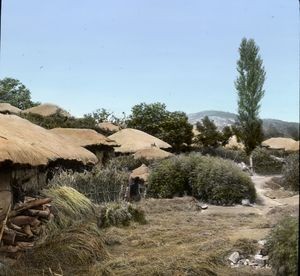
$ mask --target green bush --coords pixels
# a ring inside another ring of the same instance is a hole
[[[220,147],[216,148],[203,148],[201,149],[201,153],[204,155],[208,155],[216,157],[219,157],[224,159],[228,159],[239,163],[244,162],[245,164],[249,164],[249,158],[246,154],[245,151],[238,149],[228,149],[223,147]]]
[[[210,157],[204,157],[201,163],[197,167],[197,173],[192,184],[194,196],[206,202],[219,205],[230,205],[238,203],[241,203],[242,199],[248,199],[252,202],[254,202],[256,198],[256,193],[254,185],[251,180],[252,179],[232,162],[218,158]]]
[[[290,189],[294,191],[299,191],[299,153],[294,153],[287,157],[286,162],[283,167],[283,174],[282,185],[288,189]]]
[[[268,152],[268,150],[261,148],[257,148],[252,152],[253,158],[253,163],[254,171],[259,174],[267,174],[265,175],[279,174],[282,172],[283,162],[282,162],[278,160]]]
[[[152,162],[144,158],[136,159],[131,155],[126,155],[128,156],[120,156],[113,158],[107,163],[106,167],[113,167],[119,170],[130,171],[131,171],[137,168],[143,164],[147,165],[147,166],[151,164]]]
[[[299,236],[298,229],[299,225],[298,218],[287,217],[280,221],[276,227],[272,230],[268,239],[267,246],[269,253],[270,263],[275,274],[276,275],[282,275],[291,276],[298,275],[298,244]]]
[[[233,162],[218,158],[203,156],[199,154],[191,154],[187,156],[183,155],[164,160],[154,165],[149,178],[149,187],[147,192],[147,196],[154,197],[170,198],[174,196],[181,196],[184,194],[192,195],[201,200],[215,204],[223,204],[228,205],[236,203],[241,203],[241,199],[248,199],[252,202],[256,199],[256,194],[254,186],[249,176],[241,171]]]
[[[50,185],[52,184],[64,186],[71,186],[90,199],[95,203],[99,203],[112,201],[116,201],[120,200],[123,194],[124,188],[128,185],[129,173],[125,171],[120,170],[113,166],[109,166],[101,168],[96,167],[91,171],[86,171],[82,173],[64,171],[54,176],[50,183]]]

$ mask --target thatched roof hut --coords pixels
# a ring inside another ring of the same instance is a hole
[[[0,113],[5,114],[19,114],[21,111],[22,110],[8,103],[0,103]]]
[[[67,112],[67,111],[56,105],[48,103],[44,103],[46,104],[41,104],[37,106],[24,110],[23,113],[30,113],[39,115],[45,117],[56,115],[59,115],[63,117],[71,117],[71,114]]]
[[[85,165],[88,164],[93,164],[97,162],[97,158],[94,154],[83,148],[72,144],[64,143],[60,136],[15,115],[0,115],[0,165],[6,163],[6,164],[23,165],[35,166],[46,165],[57,160],[66,161],[78,162]]]
[[[84,147],[97,146],[101,146],[116,147],[120,145],[118,143],[91,129],[85,129],[65,128],[55,128],[50,130],[51,132],[62,136],[71,143]]]
[[[147,160],[158,160],[167,158],[171,156],[173,156],[173,154],[163,150],[156,147],[153,147],[149,148],[140,150],[133,154],[134,158],[134,159],[138,159],[143,158]]]
[[[97,125],[99,129],[105,133],[115,133],[119,131],[120,129],[120,127],[109,122],[102,122]]]
[[[148,178],[150,174],[150,171],[148,167],[144,164],[141,165],[141,166],[132,171],[131,175],[130,173],[130,178],[133,179],[138,177],[139,178],[143,180],[145,181],[143,182],[147,182]]]
[[[172,147],[167,143],[157,138],[142,131],[134,129],[128,128],[127,129],[123,129],[114,134],[107,137],[115,141],[122,146],[118,147],[120,148],[115,148],[115,151],[121,153],[134,153],[138,151],[139,150],[150,148],[154,146],[159,147],[157,148],[167,149]]]
[[[266,140],[262,142],[262,146],[269,148],[267,149],[278,150],[284,150],[290,152],[299,151],[299,141],[295,141],[295,140],[291,138],[277,137],[275,138],[271,138]]]

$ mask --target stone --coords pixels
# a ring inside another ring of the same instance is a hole
[[[269,255],[268,254],[268,250],[266,248],[262,248],[260,251],[260,255],[265,256]]]
[[[205,205],[201,205],[201,209],[204,210],[206,210],[208,207],[208,205],[204,204]]]
[[[230,261],[234,264],[235,264],[239,261],[240,257],[240,256],[239,252],[233,252],[228,258],[229,262]]]
[[[244,264],[245,266],[250,264],[250,263],[249,259],[245,259],[244,262]]]
[[[249,200],[250,199],[243,199],[242,201],[242,205],[245,206],[252,206]]]
[[[266,245],[267,241],[268,240],[260,240],[259,239],[258,244],[263,246]]]
[[[263,256],[259,254],[258,254],[254,256],[254,259],[257,264],[261,267],[265,266],[266,262],[268,259],[268,257],[267,256]]]

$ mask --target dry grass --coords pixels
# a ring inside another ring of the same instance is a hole
[[[144,225],[133,224],[125,228],[112,227],[105,230],[105,239],[111,258],[104,262],[91,267],[92,275],[205,275],[270,275],[268,271],[259,272],[255,270],[233,270],[228,267],[226,257],[230,251],[237,247],[242,251],[253,251],[251,244],[252,235],[256,240],[264,238],[269,229],[261,229],[261,225],[265,222],[265,218],[251,210],[247,213],[242,214],[228,212],[218,213],[209,213],[205,211],[200,211],[191,197],[170,199],[151,199],[140,202],[147,215],[148,224]],[[251,241],[239,240],[239,232],[249,230],[248,237]]]

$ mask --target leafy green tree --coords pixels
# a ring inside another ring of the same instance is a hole
[[[235,86],[238,94],[238,133],[240,140],[245,144],[245,150],[248,155],[251,155],[251,152],[263,141],[262,121],[259,117],[260,103],[264,95],[263,87],[266,73],[264,69],[263,62],[259,54],[259,48],[253,39],[249,39],[243,38],[239,48],[240,57],[237,63],[238,76],[235,82]]]
[[[26,88],[24,84],[22,84],[19,80],[11,78],[5,78],[1,80],[0,81],[0,102],[10,103],[10,104],[23,110],[34,106],[38,104],[40,103],[36,103],[31,100],[31,92]]]
[[[100,108],[102,109],[97,109],[96,111],[84,115],[84,118],[88,120],[94,120],[96,124],[103,122],[110,122],[114,124],[118,125],[122,127],[125,127],[126,117],[126,115],[123,111],[122,116],[123,117],[118,117],[112,112],[111,112],[104,108]]]
[[[162,139],[168,142],[172,146],[175,151],[179,151],[184,148],[183,147],[184,144],[189,145],[192,143],[193,131],[192,133],[193,125],[189,124],[187,115],[183,112],[175,111],[177,112],[169,112],[167,117],[165,121],[162,122],[162,128],[161,126],[162,131],[161,135]]]
[[[195,143],[199,145],[205,147],[212,147],[214,148],[219,146],[220,144],[220,140],[222,139],[221,134],[218,130],[213,120],[210,120],[208,116],[206,116],[200,121],[202,122],[197,122],[196,127],[199,132],[200,133],[196,136]]]
[[[224,145],[228,144],[229,140],[233,135],[234,134],[233,131],[232,127],[229,126],[225,126],[222,131],[222,140],[221,142],[222,146],[226,146]]]
[[[185,144],[188,146],[191,144],[193,135],[192,130],[192,126],[193,125],[189,124],[187,115],[183,112],[171,112],[166,109],[166,105],[158,102],[150,104],[143,103],[136,105],[132,108],[132,114],[128,118],[127,123],[127,127],[138,129],[150,134],[167,142],[177,151],[181,150],[183,145]]]

